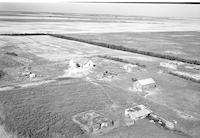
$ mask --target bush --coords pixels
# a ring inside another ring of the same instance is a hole
[[[14,52],[6,52],[5,54],[13,56],[17,56],[19,55]]]
[[[0,80],[5,74],[5,72],[1,70],[0,71]]]
[[[137,81],[137,78],[133,78],[131,79],[132,81],[133,82]]]

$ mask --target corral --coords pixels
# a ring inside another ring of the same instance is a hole
[[[79,124],[82,129],[88,133],[97,134],[105,133],[108,132],[113,129],[118,127],[119,125],[119,124],[115,119],[115,121],[98,113],[97,113],[94,111],[89,111],[85,112],[78,114],[74,116],[73,117],[73,121],[78,124]]]

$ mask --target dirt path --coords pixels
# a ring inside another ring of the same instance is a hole
[[[36,86],[49,83],[56,81],[57,80],[50,79],[49,80],[45,80],[41,81],[28,83],[18,84],[11,86],[0,87],[0,91],[5,91],[12,90],[18,88],[16,89],[20,88],[24,88],[34,86]]]

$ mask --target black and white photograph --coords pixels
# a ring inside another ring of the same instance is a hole
[[[200,138],[200,0],[0,0],[0,138]]]

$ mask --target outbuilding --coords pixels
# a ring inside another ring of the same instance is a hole
[[[85,64],[82,66],[86,68],[91,68],[95,67],[95,64],[90,60]]]
[[[126,70],[128,72],[132,72],[133,68],[136,67],[137,67],[137,65],[127,64],[125,65],[124,66],[124,70]]]
[[[125,109],[125,118],[126,122],[125,120],[127,126],[130,126],[134,124],[134,121],[137,121],[138,119],[142,119],[146,117],[150,114],[152,113],[152,111],[143,105],[139,105],[129,108]]]
[[[71,59],[69,62],[69,68],[73,69],[79,67],[81,66],[78,66],[78,64],[74,62],[75,61]]]
[[[137,91],[143,91],[155,88],[156,87],[156,83],[155,82],[152,78],[147,78],[149,79],[144,79],[136,81],[133,83],[133,89]]]

